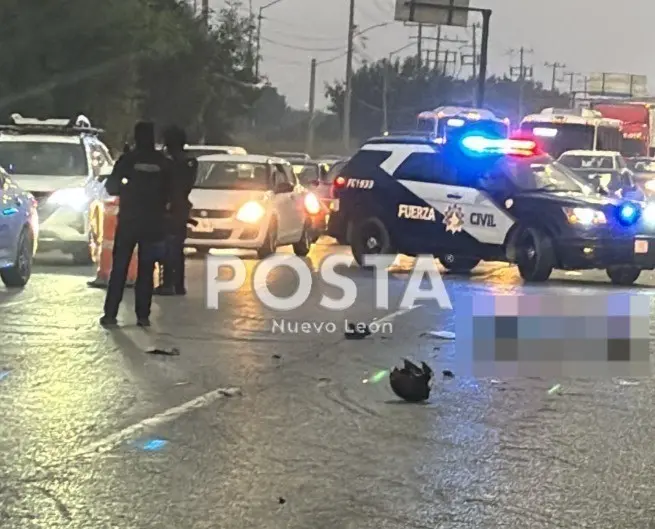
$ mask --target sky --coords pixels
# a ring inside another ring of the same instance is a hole
[[[543,64],[557,62],[567,64],[566,71],[588,74],[592,72],[615,72],[648,76],[651,93],[655,93],[655,61],[651,60],[652,36],[652,21],[655,17],[655,2],[651,0],[625,0],[620,3],[608,0],[471,0],[470,7],[492,9],[489,49],[489,74],[502,74],[518,64],[518,53],[510,51],[523,47],[531,52],[525,55],[526,65],[533,66],[535,78],[549,85],[553,71]],[[263,11],[261,54],[263,58],[260,69],[287,99],[289,105],[296,108],[306,107],[309,94],[310,62],[313,57],[318,60],[316,105],[319,110],[327,107],[323,85],[345,78],[349,0],[282,0]],[[379,25],[357,39],[354,66],[388,57],[391,52],[409,46],[396,56],[416,54],[416,46],[411,44],[418,30],[393,20],[395,0],[356,0],[355,22],[359,30]],[[442,29],[442,36],[455,40],[469,41],[471,37],[471,29],[450,27]],[[251,0],[254,13],[272,0]],[[210,0],[212,9],[220,9],[225,0]],[[441,49],[457,50],[462,44],[442,44]],[[435,38],[436,29],[426,28],[423,36]],[[435,40],[426,40],[423,48],[434,48]],[[244,0],[243,13],[249,12],[249,0]],[[477,22],[477,14],[470,14],[470,24]],[[568,89],[568,80],[563,80],[559,88]]]

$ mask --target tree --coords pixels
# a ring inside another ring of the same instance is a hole
[[[252,63],[248,42],[253,20],[239,16],[239,4],[230,3],[218,13],[209,31],[183,0],[107,0],[91,4],[84,0],[68,0],[64,3],[44,0],[4,0],[0,5],[0,17],[3,21],[2,50],[0,57],[0,114],[6,115],[16,112],[29,116],[58,117],[84,113],[95,123],[106,128],[110,141],[122,141],[136,119],[146,117],[160,124],[174,122],[187,127],[194,137],[228,137],[236,118],[253,104],[257,91],[253,86]]]
[[[474,106],[476,83],[473,79],[459,80],[436,71],[424,65],[419,65],[415,58],[393,61],[383,60],[362,65],[353,75],[351,129],[353,136],[361,139],[379,134],[383,129],[385,77],[387,84],[387,111],[389,128],[393,130],[410,130],[415,128],[417,113],[444,105]],[[491,77],[487,81],[487,107],[501,117],[508,117],[515,123],[519,120],[517,104],[519,93],[519,84],[508,79]],[[549,106],[559,107],[568,106],[569,100],[568,96],[545,90],[540,84],[526,83],[524,97],[526,111],[534,112]],[[325,87],[325,95],[330,101],[330,109],[343,119],[344,83],[338,81]]]

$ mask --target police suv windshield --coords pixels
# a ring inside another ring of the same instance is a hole
[[[260,190],[264,191],[269,189],[268,167],[266,164],[250,163],[242,163],[223,161],[200,161],[198,165],[198,176],[194,187],[200,189],[231,190]]]
[[[4,167],[9,174],[16,175],[49,176],[88,176],[88,167],[85,149],[81,143],[50,142],[34,141],[7,141],[0,143],[0,166]]]
[[[523,160],[519,159],[504,162],[506,167],[513,182],[523,191],[556,192],[578,192],[586,194],[591,193],[591,188],[583,183],[568,169],[548,156],[542,157],[531,157]]]

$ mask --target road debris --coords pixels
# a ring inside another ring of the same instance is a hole
[[[399,397],[406,401],[415,403],[422,402],[428,399],[430,395],[430,382],[434,373],[428,365],[421,361],[421,367],[414,364],[405,358],[403,368],[399,369],[397,367],[392,370],[389,376],[390,384],[392,391]]]
[[[220,392],[223,396],[230,397],[242,395],[241,389],[239,388],[228,388],[224,389],[221,389]]]
[[[549,395],[561,394],[562,387],[561,384],[556,384],[549,389],[548,392]]]
[[[351,340],[360,340],[366,338],[372,334],[367,324],[361,323],[356,324],[348,323],[346,332],[344,334],[345,338]]]
[[[146,351],[146,354],[166,356],[178,356],[180,355],[180,351],[178,348],[174,347],[168,350],[164,349],[157,349],[157,348],[150,350]]]
[[[453,372],[449,370],[443,370],[442,373],[443,377],[446,378],[454,378],[455,376]]]
[[[428,334],[430,337],[447,340],[454,340],[456,336],[455,333],[448,331],[430,331]]]

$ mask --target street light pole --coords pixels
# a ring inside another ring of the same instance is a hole
[[[263,15],[263,11],[268,8],[282,1],[283,0],[274,0],[259,8],[257,28],[256,47],[255,70],[255,78],[259,80],[260,51],[261,49],[261,35]]]

